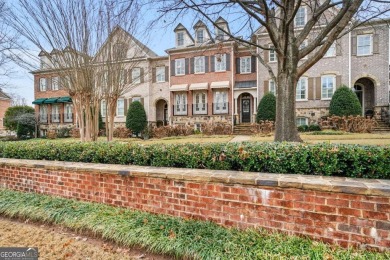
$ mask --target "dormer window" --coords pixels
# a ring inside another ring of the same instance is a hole
[[[204,43],[204,30],[197,30],[196,35],[197,44],[198,43]]]
[[[224,32],[221,30],[217,28],[216,31],[216,39],[219,40],[223,40],[224,38]]]
[[[297,12],[295,18],[295,26],[298,27],[303,27],[306,23],[306,8],[304,7],[300,7]]]
[[[184,44],[184,32],[178,32],[177,35],[177,46],[183,46]]]

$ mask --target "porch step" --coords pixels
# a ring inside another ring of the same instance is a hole
[[[247,123],[248,124],[243,123],[245,124],[239,124],[234,126],[233,130],[233,134],[236,135],[250,135],[252,134],[251,129],[251,124]]]
[[[380,132],[384,133],[386,132],[390,132],[390,125],[384,121],[380,119],[375,120],[377,121],[377,126],[375,126],[372,130],[372,131],[377,133]]]

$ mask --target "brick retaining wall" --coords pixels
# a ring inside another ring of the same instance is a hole
[[[389,250],[390,246],[390,180],[369,180],[312,176],[271,174],[225,171],[131,166],[8,159],[0,159],[0,187],[22,191],[42,193],[126,207],[175,216],[205,220],[210,220],[222,225],[244,228],[249,227],[263,227],[293,234],[307,235],[312,238],[340,245],[344,247],[351,246]]]

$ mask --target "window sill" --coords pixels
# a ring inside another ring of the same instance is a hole
[[[218,70],[220,71],[215,70],[214,72],[216,73],[227,72],[226,68],[225,70]]]
[[[333,98],[322,98],[319,100],[325,101],[329,101]]]
[[[375,55],[372,53],[370,54],[356,54],[356,57],[363,57],[371,56]]]
[[[322,58],[334,58],[338,56],[336,55],[332,55],[334,56],[325,56]]]
[[[199,74],[205,74],[205,72],[194,72],[194,74],[198,75]]]
[[[277,63],[276,59],[275,61],[270,61],[267,63]]]
[[[308,99],[298,99],[300,100],[296,99],[297,102],[308,101]]]
[[[253,72],[241,72],[237,74],[243,74],[243,75],[247,74],[251,74]]]

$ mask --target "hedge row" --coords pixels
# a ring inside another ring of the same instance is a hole
[[[284,143],[247,143],[239,144],[235,143],[185,144],[166,145],[160,144],[146,146],[137,144],[114,142],[108,143],[104,142],[86,143],[77,142],[29,141],[22,141],[18,142],[8,142],[0,143],[0,156],[6,158],[13,158],[43,160],[50,160],[131,165],[192,168],[201,168],[225,170],[234,170],[277,173],[306,174],[386,179],[390,179],[390,146],[383,146],[338,145],[332,144],[313,144],[315,145]]]

